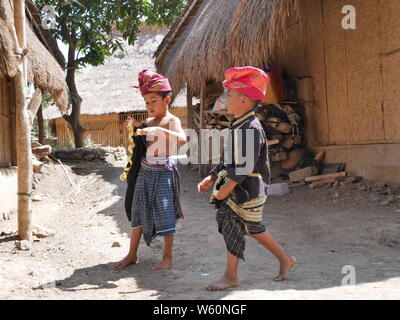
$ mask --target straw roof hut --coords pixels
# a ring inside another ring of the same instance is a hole
[[[17,169],[11,166],[17,166],[16,147],[16,132],[15,105],[16,93],[13,79],[17,72],[18,63],[15,55],[16,41],[14,26],[13,2],[8,0],[0,0],[0,201],[2,205],[0,209],[0,218],[5,214],[15,210],[17,205]],[[26,1],[26,12],[27,22],[26,26],[27,40],[27,55],[28,81],[36,87],[49,92],[53,97],[57,107],[64,112],[68,107],[68,94],[63,71],[61,67],[63,64],[62,55],[57,48],[56,41],[50,37],[49,33],[42,29],[37,22],[39,16],[36,8],[30,1]]]
[[[400,131],[398,127],[400,120],[400,94],[398,88],[400,84],[400,39],[398,35],[400,31],[400,2],[395,0],[358,0],[351,2],[356,13],[356,29],[345,29],[342,22],[348,19],[342,12],[345,4],[341,1],[319,0],[262,0],[258,1],[240,0],[193,0],[188,3],[185,11],[166,36],[156,53],[156,65],[158,70],[170,78],[173,87],[177,92],[187,84],[199,95],[201,87],[211,80],[221,81],[225,70],[232,66],[252,65],[260,67],[267,63],[278,63],[297,84],[298,100],[306,107],[308,146],[315,151],[323,150],[327,152],[325,160],[329,162],[346,162],[349,173],[360,175],[368,179],[400,182],[400,167],[396,159],[400,156]]]
[[[185,11],[170,30],[157,50],[156,55],[156,66],[159,71],[169,77],[174,90],[179,91],[187,84],[194,90],[199,91],[205,79],[223,80],[224,71],[232,65],[253,65],[260,66],[266,63],[272,55],[274,48],[282,44],[286,18],[297,6],[297,0],[291,1],[267,0],[258,1],[240,0],[224,0],[220,1],[204,0],[193,0],[188,3]]]
[[[59,109],[65,111],[68,107],[68,96],[63,71],[60,65],[62,62],[61,54],[56,46],[54,38],[50,41],[49,33],[44,30],[40,26],[35,20],[38,16],[38,12],[31,2],[27,0],[27,16],[29,20],[27,24],[28,64],[28,80],[36,85],[35,86],[47,91],[52,95]],[[2,74],[12,78],[16,75],[18,63],[15,53],[15,38],[13,35],[13,10],[11,6],[11,2],[7,0],[0,0],[0,71]],[[56,55],[59,61],[55,60]]]
[[[131,87],[138,84],[137,76],[142,69],[155,69],[153,56],[155,51],[168,31],[166,27],[151,28],[147,26],[143,28],[134,46],[130,46],[127,42],[121,40],[123,50],[116,51],[112,56],[107,58],[104,64],[99,66],[88,66],[76,75],[76,80],[79,93],[83,99],[81,109],[81,123],[85,129],[84,140],[106,146],[127,146],[125,130],[122,122],[129,116],[140,119],[147,118],[146,106],[139,90]],[[59,109],[53,106],[44,110],[44,119],[53,121],[58,144],[65,146],[69,145],[73,140],[72,132],[67,122],[63,119]],[[184,94],[177,95],[170,107],[170,111],[181,118],[184,125],[186,120],[186,95]]]

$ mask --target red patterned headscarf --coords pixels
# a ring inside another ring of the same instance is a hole
[[[233,67],[229,69],[225,72],[225,77],[224,86],[229,89],[238,91],[249,97],[253,100],[262,100],[265,98],[267,87],[270,81],[270,79],[266,73],[262,70],[254,67],[247,66],[245,67]]]
[[[152,71],[148,70],[145,69],[139,73],[139,77],[138,78],[139,82],[139,86],[134,86],[134,88],[139,88],[141,92],[142,96],[143,96],[149,93],[167,92],[171,91],[171,88],[169,83],[168,78],[162,76]]]

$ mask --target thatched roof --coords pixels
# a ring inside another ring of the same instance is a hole
[[[33,17],[27,9],[27,46],[28,52],[27,56],[28,64],[28,79],[40,88],[48,91],[53,97],[59,109],[65,111],[68,107],[68,96],[64,73],[59,63],[55,59],[52,51],[56,47],[54,43],[50,44],[46,42],[47,35],[33,20],[28,19]],[[16,76],[18,63],[15,53],[15,38],[13,35],[13,28],[14,22],[12,5],[12,1],[8,0],[0,0],[0,72],[10,77]],[[30,3],[28,8],[32,6]]]
[[[88,66],[76,75],[76,79],[78,91],[83,100],[81,110],[81,115],[94,115],[129,112],[144,111],[146,110],[145,104],[139,90],[131,87],[138,84],[138,73],[145,68],[153,70],[155,69],[153,56],[155,51],[161,42],[167,31],[164,27],[153,30],[146,28],[139,36],[134,46],[129,45],[123,41],[123,50],[116,51],[113,56],[107,58],[104,64],[99,66]],[[45,119],[53,119],[61,117],[60,111],[53,107],[49,107],[44,112]],[[176,97],[171,107],[186,107],[186,96],[184,92]]]
[[[231,66],[238,66],[251,65],[260,67],[269,62],[274,55],[274,51],[282,45],[287,18],[291,14],[296,14],[298,7],[298,0],[197,0],[193,0],[188,3],[185,11],[173,26],[156,52],[156,66],[158,71],[170,78],[173,89],[179,91],[187,83],[197,92],[205,81],[210,79],[223,80],[224,71]]]

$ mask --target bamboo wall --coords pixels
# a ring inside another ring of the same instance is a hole
[[[15,139],[16,135],[15,130],[15,97],[13,83],[11,80],[7,80],[0,75],[0,167],[6,167],[12,165],[16,165],[16,148]]]
[[[400,143],[399,123],[400,119],[400,0],[354,0],[350,4],[356,8],[357,30],[343,30],[342,25],[342,7],[350,3],[340,0],[302,0],[301,5],[301,15],[299,20],[292,17],[288,29],[288,39],[284,50],[278,55],[280,63],[285,66],[291,77],[312,77],[314,86],[314,120],[312,124],[315,128],[316,141],[320,146],[383,143]]]
[[[96,145],[116,147],[119,146],[124,146],[126,149],[129,144],[127,130],[124,126],[124,122],[128,117],[132,117],[140,121],[144,121],[148,117],[147,112],[138,112],[133,113],[98,115],[83,115],[80,120],[85,129],[83,137],[84,142],[90,142]],[[69,124],[62,118],[55,119],[57,142],[61,147],[72,147],[74,139],[72,130]],[[179,117],[184,128],[187,121],[187,108],[170,108],[171,113]]]

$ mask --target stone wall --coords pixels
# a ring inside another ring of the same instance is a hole
[[[68,161],[100,161],[112,164],[116,161],[126,161],[126,151],[124,147],[85,147],[83,148],[64,148],[56,149],[52,151],[52,155],[57,158],[61,160]]]

